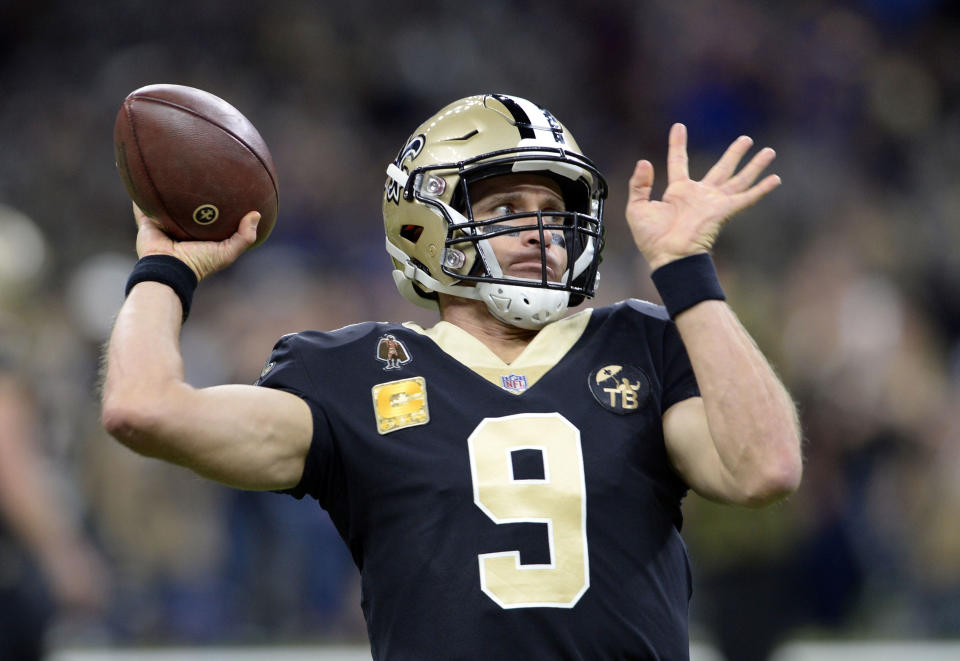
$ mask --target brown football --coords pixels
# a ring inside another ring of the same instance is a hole
[[[278,211],[278,196],[275,167],[265,142],[253,124],[233,106],[213,94],[191,87],[169,84],[156,84],[137,89],[126,97],[117,115],[114,130],[114,144],[117,167],[132,200],[167,233],[177,240],[219,241],[231,237],[245,213],[257,209],[261,214],[256,244],[262,243],[273,229]]]

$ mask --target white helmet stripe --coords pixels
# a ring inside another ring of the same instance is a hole
[[[595,251],[594,241],[593,237],[590,237],[582,253],[576,260],[573,266],[570,270],[571,277],[575,279],[581,275],[593,262]]]

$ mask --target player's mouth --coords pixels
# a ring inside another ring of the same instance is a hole
[[[509,277],[513,277],[541,281],[543,277],[543,266],[539,259],[535,261],[521,261],[510,264],[505,270],[505,274]],[[552,265],[548,264],[546,270],[547,280],[550,282],[559,282],[556,271]]]

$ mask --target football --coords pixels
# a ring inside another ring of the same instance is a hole
[[[155,84],[136,89],[126,97],[117,115],[114,128],[114,145],[117,168],[132,200],[171,237],[178,240],[219,241],[232,236],[246,212],[255,210],[261,213],[255,246],[263,242],[273,229],[278,211],[278,189],[274,163],[264,140],[250,121],[232,105],[209,92],[183,85]]]

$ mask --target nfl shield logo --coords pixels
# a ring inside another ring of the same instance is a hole
[[[506,376],[501,376],[501,384],[503,388],[511,392],[520,393],[527,389],[527,380],[524,375],[511,374]]]

